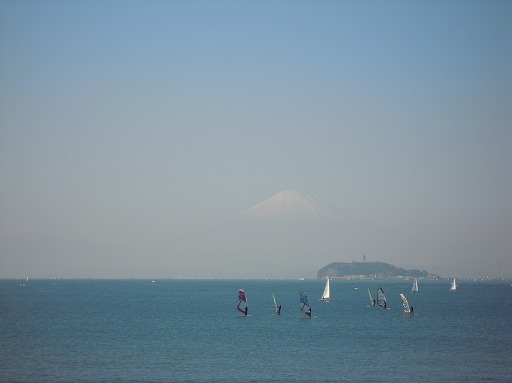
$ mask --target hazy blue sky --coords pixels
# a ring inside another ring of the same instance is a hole
[[[0,277],[35,276],[80,277],[176,277],[228,275],[252,276],[250,266],[259,262],[253,254],[244,268],[209,252],[196,238],[193,255],[186,242],[284,189],[302,189],[318,196],[322,201],[364,221],[394,231],[404,242],[387,252],[367,254],[368,258],[458,275],[512,274],[512,1],[5,1],[0,1]],[[313,275],[328,262],[359,260],[366,251],[362,243],[360,251],[302,258],[290,251],[280,259]],[[296,273],[264,264],[272,276]]]

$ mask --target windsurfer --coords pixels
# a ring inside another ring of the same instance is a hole
[[[281,307],[281,305],[278,305],[277,310],[277,315],[280,315]]]
[[[247,298],[245,293],[243,289],[239,289],[238,296],[238,301],[237,310],[244,314],[246,317],[248,311]],[[241,310],[240,305],[243,303],[241,302],[245,302],[245,306],[243,310],[242,308]]]
[[[413,306],[410,306],[410,315],[413,316],[414,315],[413,310]]]
[[[309,319],[310,317],[311,319],[311,306],[308,311],[305,312],[305,313]]]
[[[376,302],[375,298],[374,300],[373,298],[372,305],[373,306],[375,306]]]

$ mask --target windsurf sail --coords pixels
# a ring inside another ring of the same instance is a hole
[[[402,293],[400,293],[400,298],[401,298],[404,309],[404,314],[407,315],[411,315],[411,309],[407,300],[404,294]]]
[[[321,299],[320,297],[321,302],[322,301],[330,301],[330,281],[328,277],[326,283]]]
[[[302,291],[301,293],[300,291],[300,310],[303,311],[304,311],[305,306],[310,307],[306,293]]]
[[[379,288],[377,292],[377,304],[381,307],[385,309],[387,308],[387,303],[386,296],[382,289],[383,288]]]
[[[248,310],[247,297],[244,290],[243,289],[239,289],[238,294],[238,299],[237,310],[247,315]]]
[[[457,286],[456,283],[456,279],[454,278],[451,285],[450,291],[456,291]]]
[[[368,287],[368,292],[370,300],[370,302],[371,306],[375,306],[375,300],[373,298],[369,288]]]
[[[278,305],[275,297],[274,293],[272,293],[275,309],[276,314],[279,315],[280,315],[281,307],[281,305]]]
[[[417,279],[414,279],[413,285],[411,291],[411,292],[415,293],[418,293],[419,292],[418,283]]]

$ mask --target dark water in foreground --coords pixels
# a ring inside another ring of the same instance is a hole
[[[351,282],[331,280],[332,303],[318,302],[325,281],[190,281],[158,280],[154,283],[148,280],[33,280],[29,281],[1,280],[0,285],[0,382],[7,382],[295,382],[512,382],[512,288],[510,284],[460,283],[457,293],[449,293],[449,282],[420,282],[420,294],[411,294],[411,282],[371,281]],[[391,310],[369,309],[368,286],[375,296],[378,287],[384,287]],[[238,288],[244,288],[249,298],[249,317],[240,317],[235,309]],[[308,320],[297,310],[300,290],[307,291],[315,318]],[[418,315],[414,317],[403,317],[399,292],[404,292]],[[273,314],[272,291],[283,306],[281,317]]]

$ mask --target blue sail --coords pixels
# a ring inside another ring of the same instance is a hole
[[[308,299],[306,293],[302,291],[303,292],[300,292],[300,306],[301,311],[303,311],[305,306],[306,306],[310,307],[308,301]]]

